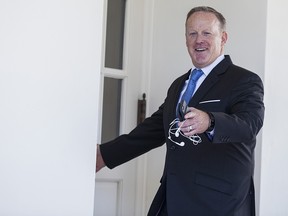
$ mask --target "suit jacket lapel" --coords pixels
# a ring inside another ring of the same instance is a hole
[[[232,64],[232,62],[229,56],[227,55],[224,60],[219,63],[209,74],[198,89],[192,98],[189,103],[189,107],[195,107],[199,102],[206,94],[208,91],[209,93],[210,88],[216,84],[220,78],[221,74],[225,73],[230,65]]]

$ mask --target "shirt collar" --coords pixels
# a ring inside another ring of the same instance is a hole
[[[200,68],[203,72],[205,75],[206,76],[210,75],[209,74],[215,66],[221,62],[225,57],[224,55],[225,54],[221,55],[217,58],[216,59],[216,60],[209,65],[203,68]],[[193,66],[191,70],[192,71],[197,67],[195,67]]]

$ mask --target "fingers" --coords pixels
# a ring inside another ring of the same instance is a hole
[[[198,133],[202,133],[206,131],[209,126],[209,121],[210,123],[209,116],[205,111],[199,110],[193,107],[188,107],[187,111],[188,111],[185,116],[185,120],[184,121],[179,123],[179,125],[178,125],[183,133],[187,136],[191,136]]]
[[[193,126],[191,125],[187,127],[186,128],[187,131],[183,133],[187,136],[191,136],[197,133],[196,128],[196,126]]]
[[[197,109],[193,107],[188,107],[187,110],[187,112],[185,116],[183,117],[186,119],[190,119],[195,117],[201,113],[198,113],[203,111]]]
[[[187,136],[191,136],[197,133],[198,133],[197,130],[197,126],[195,125],[189,125],[186,127],[181,127],[181,131]]]

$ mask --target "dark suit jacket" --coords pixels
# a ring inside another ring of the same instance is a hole
[[[176,106],[185,81],[188,77],[190,72],[188,72],[174,81],[168,91],[165,101],[154,114],[128,134],[121,136],[110,142],[101,145],[100,149],[106,165],[110,168],[117,166],[150,150],[166,143],[167,151],[164,171],[161,181],[161,185],[152,204],[148,215],[155,216],[166,196],[167,205],[169,216],[249,216],[254,214],[253,206],[254,202],[253,178],[254,162],[254,150],[256,142],[256,136],[263,124],[264,113],[263,96],[263,85],[259,76],[247,70],[234,65],[228,55],[209,74],[194,95],[188,106],[202,110],[212,112],[215,117],[215,132],[212,142],[205,133],[199,134],[202,140],[200,144],[194,145],[182,136],[176,138],[179,142],[184,141],[186,145],[182,147],[168,140],[169,125],[175,118]]]

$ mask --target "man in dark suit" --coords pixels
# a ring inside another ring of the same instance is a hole
[[[164,171],[161,181],[161,185],[154,199],[149,211],[148,216],[164,215],[175,216],[255,216],[253,175],[254,167],[254,150],[256,142],[256,136],[263,124],[264,115],[263,92],[263,85],[259,76],[245,69],[233,64],[229,56],[224,55],[224,46],[227,40],[227,34],[225,30],[226,21],[222,14],[209,7],[195,7],[188,13],[186,23],[186,44],[193,64],[193,68],[173,82],[168,91],[166,99],[156,112],[128,134],[122,135],[112,141],[98,146],[96,170],[98,171],[105,166],[112,168],[166,143],[167,151]],[[195,68],[202,71],[196,82],[195,90],[190,95],[187,107],[184,97],[188,88],[191,75]]]

